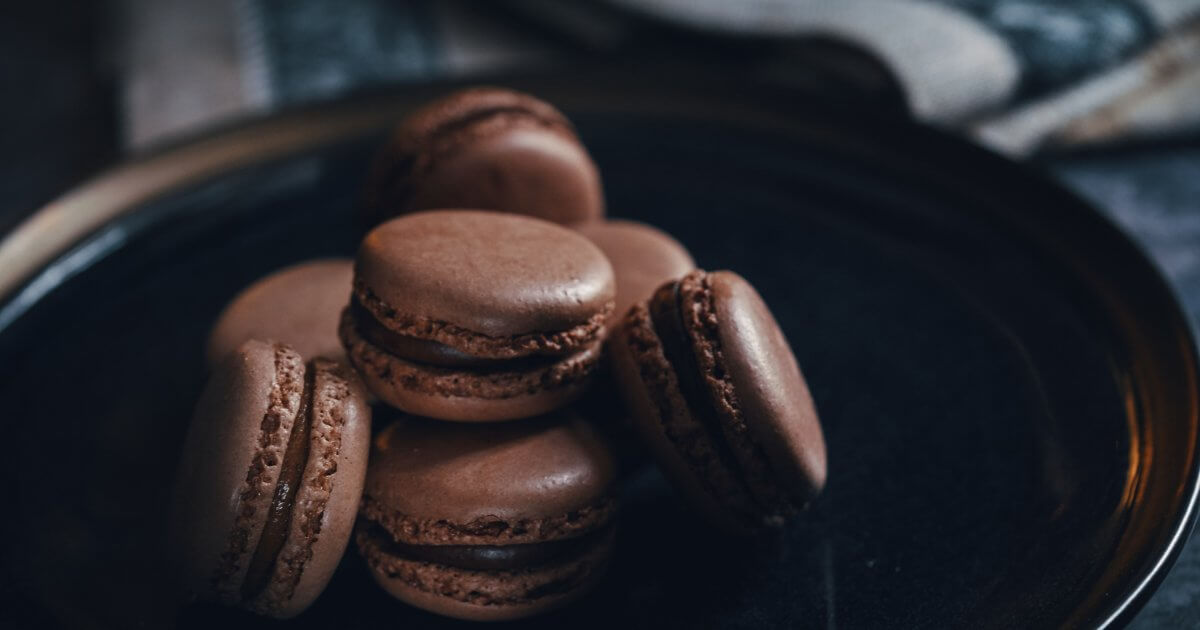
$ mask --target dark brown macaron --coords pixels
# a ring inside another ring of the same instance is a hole
[[[370,413],[361,384],[345,364],[320,358],[305,363],[300,354],[285,345],[251,340],[227,357],[213,374],[199,402],[184,445],[174,491],[168,557],[173,559],[184,601],[203,599],[245,608],[264,615],[285,618],[299,614],[319,596],[340,561],[351,534],[365,476],[370,435]]]
[[[397,408],[418,415],[457,421],[500,421],[537,415],[565,405],[583,392],[598,365],[607,317],[613,307],[614,281],[611,265],[597,247],[575,231],[535,218],[485,211],[447,210],[417,213],[385,222],[365,237],[356,260],[353,300],[341,319],[340,334],[350,358],[375,396]]]
[[[616,503],[613,492],[614,466],[610,452],[589,424],[568,411],[517,422],[464,426],[415,417],[402,418],[375,436],[356,536],[357,543],[376,581],[390,594],[410,604],[443,615],[462,619],[495,621],[525,617],[562,606],[583,594],[598,581],[611,554]]]
[[[532,96],[501,88],[476,88],[460,91],[433,102],[405,118],[372,165],[365,196],[369,223],[374,224],[411,211],[441,208],[479,208],[529,215],[563,224],[575,224],[604,216],[603,195],[597,168],[575,134],[569,121],[554,107]]]
[[[617,330],[611,348],[614,374],[633,414],[637,428],[667,475],[717,526],[739,534],[779,524],[822,490],[826,476],[826,452],[821,428],[807,385],[788,343],[770,311],[753,287],[737,274],[728,271],[706,272],[697,270],[658,289],[648,302],[633,306]]]
[[[289,345],[306,358],[323,357],[344,360],[346,355],[337,335],[338,322],[351,291],[353,265],[350,259],[321,259],[296,264],[277,271],[257,281],[239,293],[223,310],[212,330],[206,348],[206,359],[210,370],[249,339],[271,339]]]
[[[695,263],[686,248],[670,235],[650,225],[630,220],[603,220],[589,223],[578,227],[579,232],[586,236],[602,250],[613,266],[617,290],[614,310],[609,320],[610,328],[614,327],[634,303],[643,300],[666,281],[678,279],[695,268]]]

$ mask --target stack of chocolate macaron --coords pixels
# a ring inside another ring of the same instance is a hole
[[[375,159],[364,204],[372,226],[353,260],[315,260],[279,271],[246,289],[220,315],[206,351],[212,373],[186,438],[173,498],[171,548],[184,599],[214,601],[285,619],[298,614],[317,599],[352,539],[381,591],[414,606],[463,620],[511,620],[562,606],[597,584],[614,550],[619,473],[613,445],[629,427],[691,504],[719,529],[742,536],[780,526],[822,490],[826,468],[823,436],[805,381],[779,326],[754,288],[734,272],[698,270],[686,249],[670,236],[643,223],[605,219],[599,173],[565,117],[551,106],[525,94],[498,89],[471,89],[448,96],[407,117]]]

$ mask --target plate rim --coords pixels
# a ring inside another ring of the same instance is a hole
[[[243,119],[180,140],[122,162],[86,180],[36,211],[0,240],[0,334],[58,283],[37,283],[38,276],[111,223],[155,199],[230,172],[385,129],[416,102],[477,81],[452,81],[378,91]],[[1193,367],[1200,364],[1196,324],[1184,309],[1178,290],[1138,242],[1091,204],[1030,165],[1018,163],[939,130],[912,121],[886,117],[870,124],[885,124],[941,145],[938,150],[966,152],[971,159],[1024,179],[1084,212],[1122,243],[1128,254],[1155,280],[1153,290],[1171,309],[1168,317],[1178,321],[1186,338],[1185,359]],[[1102,618],[1099,628],[1128,623],[1147,602],[1177,560],[1195,524],[1200,493],[1200,442],[1193,445],[1183,508],[1171,521],[1170,536],[1151,566]],[[739,111],[764,116],[770,125],[788,125],[787,111],[759,103],[739,102],[712,109],[710,113],[725,112],[726,118]],[[511,85],[537,93],[537,85],[573,84],[578,89],[588,89],[587,77],[581,75],[569,80],[539,75],[532,80],[510,77],[494,83]],[[644,90],[665,89],[648,74],[633,81],[609,76],[609,80],[638,85]],[[639,108],[662,102],[634,100],[623,104],[630,113],[651,113]],[[1190,380],[1194,392],[1200,379],[1193,369]],[[722,98],[719,90],[704,90],[717,99]],[[695,97],[695,86],[684,87]]]

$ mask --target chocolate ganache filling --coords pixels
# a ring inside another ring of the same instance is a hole
[[[484,371],[523,370],[551,363],[561,357],[545,356],[534,356],[509,359],[478,357],[438,342],[401,334],[386,328],[356,297],[351,300],[350,309],[358,333],[371,344],[397,357],[416,363],[452,369],[463,369]]]
[[[676,282],[672,289],[670,300],[651,299],[649,305],[651,322],[660,340],[665,357],[674,370],[684,401],[695,420],[699,422],[708,435],[710,443],[715,453],[724,466],[731,470],[738,470],[737,460],[723,436],[722,419],[710,396],[709,389],[697,361],[691,338],[685,330],[680,283]],[[750,496],[749,489],[742,487],[741,491]]]
[[[286,540],[292,521],[296,498],[302,482],[302,476],[308,460],[311,444],[310,436],[313,417],[313,392],[315,385],[315,369],[310,362],[306,367],[304,387],[299,407],[281,464],[281,469],[266,522],[253,556],[250,561],[240,593],[243,600],[250,600],[263,591],[269,583],[276,560]]]
[[[507,545],[417,545],[395,541],[383,527],[372,522],[369,535],[384,543],[380,547],[389,555],[469,570],[513,570],[541,566],[561,559],[580,555],[598,543],[607,532],[608,528],[572,538],[534,543]]]

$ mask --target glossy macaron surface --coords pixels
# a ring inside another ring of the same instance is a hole
[[[413,333],[461,348],[465,334],[496,338],[555,333],[591,324],[610,309],[615,292],[612,268],[603,253],[587,239],[567,229],[536,219],[485,211],[449,210],[418,213],[387,222],[369,233],[360,247],[355,270],[355,295],[378,315],[387,307],[396,328],[414,328]],[[381,304],[373,308],[372,298]]]
[[[338,320],[350,294],[353,273],[350,259],[320,259],[290,266],[270,274],[242,290],[223,310],[213,327],[206,348],[206,357],[209,367],[213,368],[226,356],[250,339],[269,339],[288,344],[306,358],[324,357],[344,359],[344,351],[337,337]]]
[[[802,500],[810,498],[824,486],[827,472],[826,449],[820,422],[806,381],[788,342],[770,310],[756,290],[737,274],[725,270],[709,274],[722,358],[722,367],[738,399],[747,429],[754,433],[754,442],[762,448],[779,483],[791,489],[792,494]]]
[[[562,517],[605,500],[615,476],[610,450],[589,424],[568,411],[518,422],[470,426],[454,425],[411,416],[387,427],[373,439],[372,462],[364,492],[367,504],[424,521],[464,524],[489,519],[512,524]],[[501,535],[523,539],[534,534],[509,527]]]
[[[612,326],[623,316],[633,304],[644,299],[665,282],[678,278],[695,268],[695,262],[686,248],[670,235],[647,224],[628,220],[592,221],[578,227],[578,231],[599,247],[611,262],[615,275],[617,290],[615,306],[609,321]]]
[[[529,95],[498,88],[476,88],[453,93],[414,112],[399,125],[389,142],[375,159],[365,197],[373,223],[418,210],[453,207],[487,209],[530,215],[566,225],[599,218],[605,211],[598,170],[565,117],[552,106]]]

